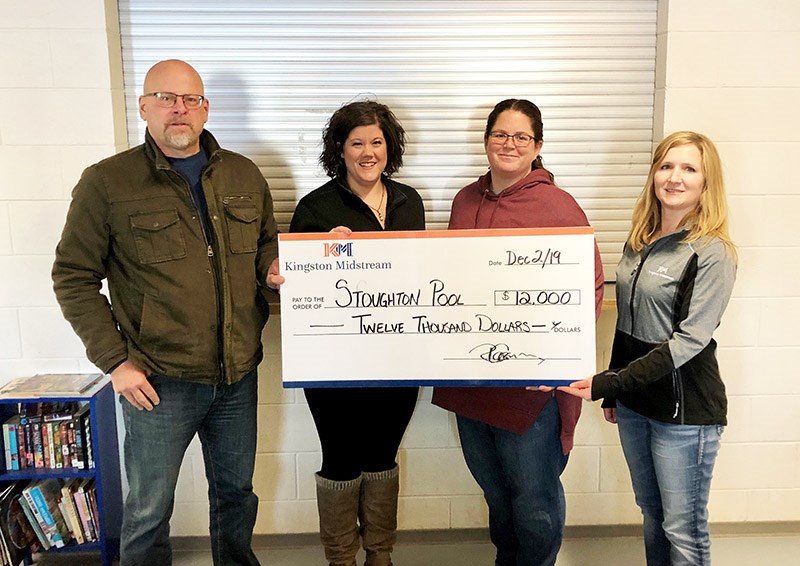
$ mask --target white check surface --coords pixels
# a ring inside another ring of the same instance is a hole
[[[595,371],[594,239],[590,228],[358,233],[341,240],[330,234],[281,234],[279,245],[281,272],[287,279],[281,290],[282,366],[285,387],[388,385],[512,385],[564,383],[589,376]]]

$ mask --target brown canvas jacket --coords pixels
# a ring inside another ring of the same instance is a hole
[[[151,373],[198,382],[235,382],[258,364],[262,357],[261,332],[268,316],[264,294],[267,269],[277,254],[277,229],[268,185],[256,165],[243,156],[221,148],[211,134],[203,130],[200,141],[210,158],[201,178],[214,237],[213,245],[207,244],[187,183],[171,166],[148,133],[143,144],[87,167],[72,194],[72,200],[52,271],[55,293],[64,315],[86,347],[88,358],[105,372],[127,359]],[[100,290],[104,279],[108,281],[109,302]]]

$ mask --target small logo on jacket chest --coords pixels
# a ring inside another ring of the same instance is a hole
[[[648,273],[653,276],[659,277],[673,281],[675,277],[668,275],[668,267],[663,266],[659,266],[656,271],[648,270]]]

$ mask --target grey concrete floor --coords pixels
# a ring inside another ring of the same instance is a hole
[[[494,562],[494,549],[482,530],[465,532],[401,533],[393,556],[394,566],[492,566]],[[745,532],[728,532],[712,536],[714,566],[792,566],[800,564],[800,525],[787,526],[781,525],[772,530],[761,526],[759,533]],[[594,537],[590,528],[574,536],[566,536],[556,566],[640,566],[645,564],[641,538],[627,531],[625,536],[612,536],[602,532]],[[292,535],[285,537],[257,537],[254,544],[258,558],[263,566],[322,566],[326,564],[322,550],[313,535]],[[213,561],[203,539],[180,539],[175,542],[174,566],[210,566]],[[36,564],[58,566],[67,565],[96,566],[101,563],[96,555],[53,555],[43,554]],[[358,561],[363,564],[363,553]]]

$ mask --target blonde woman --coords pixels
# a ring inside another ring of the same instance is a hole
[[[729,301],[736,274],[736,252],[728,233],[726,204],[720,158],[711,140],[700,134],[681,130],[666,137],[656,149],[646,184],[634,208],[632,227],[617,272],[617,325],[609,370],[559,389],[587,400],[603,399],[605,420],[618,425],[621,442],[630,471],[636,501],[643,514],[647,564],[668,566],[710,564],[710,545],[707,508],[712,473],[726,419],[727,401],[716,358],[716,343],[712,336]]]

